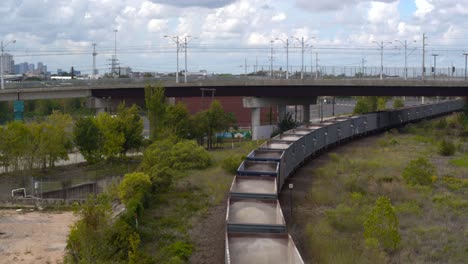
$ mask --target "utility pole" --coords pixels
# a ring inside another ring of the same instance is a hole
[[[165,35],[164,38],[169,38],[173,40],[173,41],[176,45],[176,83],[179,83],[179,59],[180,41],[179,36],[171,36]]]
[[[432,55],[434,59],[433,75],[434,81],[436,78],[436,57],[440,55],[438,54],[432,54]]]
[[[192,37],[190,35],[185,37],[184,36],[184,41],[183,45],[185,54],[185,66],[184,79],[184,83],[187,83],[187,75],[188,71],[187,66],[187,52],[188,44],[190,41],[190,39],[188,38]]]
[[[423,33],[423,37],[422,46],[423,44],[422,51],[422,78],[423,82],[425,78],[425,48],[427,44],[426,43],[427,36],[426,38],[425,33]],[[424,102],[424,97],[423,99],[423,104]]]
[[[361,71],[362,78],[364,78],[365,74],[365,62],[366,62],[365,58],[362,58],[361,63],[362,66]]]
[[[117,56],[117,34],[118,30],[116,28],[114,31],[115,39],[114,52],[114,56],[113,56],[111,64],[112,64],[111,69],[112,67],[112,74],[117,74]]]
[[[0,62],[0,66],[1,84],[1,89],[3,90],[5,89],[4,84],[4,71],[3,67],[4,49],[11,43],[16,43],[16,40],[11,40],[13,41],[10,41],[5,44],[4,43],[2,40],[0,44],[1,50]]]
[[[276,40],[279,40],[283,42],[284,44],[285,42],[286,48],[286,78],[288,81],[289,77],[289,40],[287,37],[285,41],[279,38],[276,38]]]
[[[315,64],[315,79],[318,80],[318,52],[316,52],[315,55],[316,55]]]
[[[468,53],[464,53],[463,55],[465,56],[465,64],[464,79],[466,82],[467,78],[467,65]]]
[[[96,45],[98,44],[94,43],[92,44],[93,48],[93,67],[92,78],[95,79],[96,79],[96,55],[97,57],[96,49]]]
[[[381,59],[380,76],[380,80],[383,80],[383,57],[384,43],[382,40],[379,45],[379,43],[377,43],[379,42],[373,41],[374,44],[375,42],[380,49],[381,53]],[[387,42],[387,43],[391,44],[393,42]]]
[[[247,58],[245,58],[244,65],[245,72],[245,76],[247,76]]]
[[[401,41],[397,39],[397,40],[394,41],[400,42],[403,46],[405,51],[405,64],[404,75],[404,79],[407,80],[408,73],[407,62],[407,40],[404,40],[404,42]],[[412,42],[416,42],[415,40]]]
[[[300,40],[299,38],[293,36],[292,38],[296,39],[301,45],[301,80],[305,79],[304,78],[304,58],[305,44],[308,40],[305,41],[303,36]],[[313,36],[311,39],[314,38]]]
[[[274,41],[272,40],[269,42],[271,43],[270,60],[270,78],[273,79],[273,45]]]

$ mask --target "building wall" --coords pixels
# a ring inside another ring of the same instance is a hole
[[[14,68],[12,68],[12,65],[14,65],[13,56],[7,53],[4,53],[2,60],[3,66],[3,72],[7,74],[13,74],[14,72]]]
[[[185,104],[191,114],[195,114],[200,111],[205,110],[209,108],[213,100],[218,100],[221,104],[225,111],[233,113],[236,118],[237,125],[241,127],[251,127],[251,109],[243,107],[242,98],[244,97],[222,97],[216,96],[213,98],[210,96],[206,96],[204,97],[187,97],[175,98],[175,103],[181,102]],[[270,108],[262,108],[261,113],[261,124],[269,124],[269,118]],[[273,124],[276,124],[277,114],[277,107],[272,107],[272,116]]]

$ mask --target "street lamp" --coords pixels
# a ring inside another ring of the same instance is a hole
[[[16,43],[16,40],[12,40],[4,44],[2,40],[0,45],[1,49],[0,63],[1,81],[1,88],[2,90],[5,89],[4,84],[4,75],[3,64],[4,50],[8,45],[12,43]]]
[[[300,39],[296,37],[292,36],[291,38],[296,39],[301,45],[302,60],[301,61],[301,80],[303,80],[304,76],[304,59],[305,43],[311,39],[313,39],[316,37],[311,37],[310,39],[306,40],[304,40],[304,37],[300,37],[302,38]]]
[[[286,46],[286,65],[287,63],[286,68],[286,78],[288,81],[289,77],[289,54],[288,56],[289,52],[289,40],[287,37],[286,40],[280,39],[281,38],[277,38],[274,40],[279,40],[283,42]]]
[[[394,41],[397,42],[398,42],[403,45],[403,46],[405,50],[405,74],[404,79],[407,80],[408,71],[407,66],[407,40],[404,40],[404,42],[401,41],[397,39],[397,40]],[[412,42],[416,42],[415,40]]]
[[[177,62],[176,75],[176,83],[179,83],[179,59],[180,41],[179,36],[171,36],[165,35],[164,38],[169,38],[173,40],[176,45]]]
[[[373,43],[374,43],[380,48],[381,52],[381,63],[380,76],[380,80],[383,80],[383,56],[384,42],[382,41],[381,40],[380,45],[377,41],[373,41]],[[393,42],[388,42],[386,43],[390,44]]]

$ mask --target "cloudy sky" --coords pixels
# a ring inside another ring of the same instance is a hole
[[[15,39],[16,43],[7,46],[6,51],[13,54],[17,63],[25,61],[35,63],[42,61],[54,72],[58,67],[67,70],[72,66],[85,72],[90,72],[92,67],[92,42],[97,44],[97,66],[101,73],[108,71],[110,59],[114,49],[115,29],[117,29],[117,55],[122,66],[130,66],[135,71],[168,72],[176,70],[176,45],[164,35],[179,36],[193,36],[188,45],[188,63],[189,71],[207,70],[211,72],[244,72],[244,64],[247,59],[248,70],[252,72],[254,63],[260,66],[256,69],[268,68],[271,63],[271,40],[277,38],[290,39],[290,65],[297,70],[301,64],[301,54],[298,41],[291,38],[293,36],[306,39],[305,65],[315,64],[315,53],[319,54],[317,64],[322,66],[357,67],[364,61],[366,66],[380,66],[380,49],[373,41],[385,41],[384,66],[399,67],[404,65],[404,51],[396,40],[408,41],[408,65],[421,68],[423,31],[427,36],[427,66],[432,64],[432,54],[437,52],[437,67],[447,67],[452,65],[462,68],[464,64],[463,52],[468,51],[468,0],[289,0],[59,0],[0,0],[0,39],[6,42]],[[273,64],[275,68],[286,66],[286,54],[283,42],[277,40],[273,45]],[[184,63],[183,52],[180,56],[181,68]]]

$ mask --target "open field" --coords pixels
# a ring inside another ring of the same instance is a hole
[[[69,231],[69,227],[76,219],[72,212],[46,212],[30,211],[30,209],[25,209],[20,212],[13,210],[0,210],[0,263],[4,264],[19,263],[39,263],[37,264],[48,263],[52,264],[59,263],[63,263],[63,259],[66,242]]]
[[[291,181],[295,187],[290,201],[290,191],[281,193],[281,201],[288,225],[302,255],[307,263],[465,263],[468,258],[468,188],[467,139],[456,126],[451,126],[448,116],[449,125],[441,119],[410,126],[399,131],[395,130],[383,134],[362,139],[334,149],[308,163],[296,172]],[[363,234],[363,224],[375,201],[380,195],[389,197],[399,220],[400,245],[393,251],[371,246],[365,240]],[[436,168],[431,184],[424,186],[409,186],[402,177],[402,173],[409,161],[425,156]],[[453,142],[457,150],[454,156],[442,156],[438,154],[438,146],[444,137]],[[292,201],[292,218],[290,205]]]

